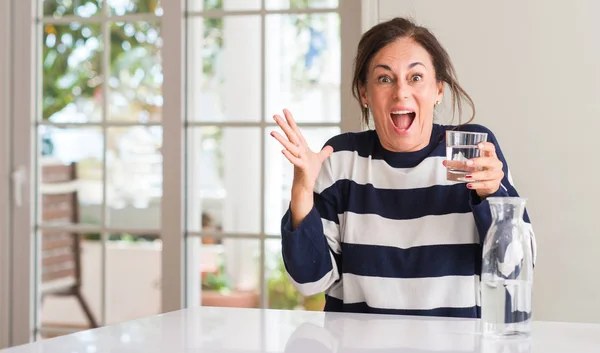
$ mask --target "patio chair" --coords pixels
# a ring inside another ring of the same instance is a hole
[[[91,328],[98,328],[98,323],[82,293],[81,248],[79,233],[49,230],[43,230],[41,234],[41,287],[40,292],[42,305],[45,296],[74,296],[79,303]],[[41,220],[46,224],[77,224],[79,220],[78,209],[76,163],[71,163],[70,165],[52,164],[42,166],[41,181]]]

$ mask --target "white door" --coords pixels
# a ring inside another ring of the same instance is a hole
[[[175,298],[182,289],[162,284],[167,278],[181,277],[183,267],[174,267],[165,277],[162,270],[169,236],[183,244],[183,229],[172,222],[165,224],[164,219],[182,218],[180,210],[162,205],[166,198],[169,202],[183,198],[182,192],[172,192],[166,197],[163,186],[163,157],[168,150],[172,159],[181,158],[182,152],[172,148],[178,141],[163,141],[163,131],[183,120],[180,93],[172,87],[181,86],[177,49],[183,54],[183,36],[176,30],[183,22],[183,2],[167,2],[168,8],[153,0],[125,1],[19,1],[12,1],[13,28],[12,87],[10,121],[12,141],[9,170],[12,176],[11,228],[8,232],[11,246],[11,344],[27,343],[32,340],[157,314],[163,310],[162,298]],[[181,175],[184,171],[179,167],[171,172]],[[182,307],[182,303],[176,301],[170,308]],[[181,255],[170,253],[173,259]]]

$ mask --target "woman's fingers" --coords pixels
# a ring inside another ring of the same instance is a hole
[[[471,171],[475,171],[477,169],[471,168],[466,166],[466,162],[465,161],[457,160],[443,160],[443,165],[448,168],[458,170],[463,170],[463,171],[467,170]]]
[[[300,153],[300,148],[282,136],[282,135],[275,131],[274,130],[271,134],[276,140],[280,142],[282,146],[292,153],[294,156],[298,157]]]
[[[466,171],[468,174],[464,176],[467,181],[467,187],[476,191],[480,197],[484,198],[496,192],[499,188],[504,177],[503,164],[496,155],[496,149],[494,144],[489,142],[483,142],[477,145],[481,153],[481,157],[474,158],[464,161],[453,161],[445,160],[442,164],[448,168]]]
[[[491,194],[495,192],[499,188],[500,182],[499,182],[495,180],[490,180],[492,181],[484,181],[468,183],[467,186],[470,189],[481,191],[487,191],[486,194]]]
[[[321,163],[327,159],[334,151],[333,147],[327,145],[318,153],[319,159]]]
[[[481,156],[484,157],[489,157],[496,158],[496,149],[494,144],[490,142],[482,142],[478,144],[478,147],[481,152]]]
[[[489,157],[479,157],[471,159],[465,162],[466,168],[472,168],[472,170],[493,169],[502,169],[503,165],[501,161],[495,156]]]
[[[503,164],[497,156],[495,145],[489,142],[484,142],[479,144],[479,148],[482,156],[468,161],[467,165],[475,168],[479,171],[476,171],[467,175],[467,180],[474,180],[474,182],[468,182],[466,186],[470,189],[475,190],[480,197],[484,198],[496,192],[500,187],[502,180],[504,177]]]
[[[288,109],[284,109],[283,111],[286,118],[287,122],[292,129],[296,134],[300,143],[301,143],[306,146],[306,142],[301,132],[294,119],[292,114]]]
[[[281,116],[275,114],[274,119],[275,121],[283,131],[286,135],[289,141],[295,145],[299,146],[301,142],[296,133],[290,126]]]
[[[502,180],[503,176],[503,172],[500,168],[500,170],[492,169],[484,169],[484,170],[471,173],[464,177],[468,180],[479,181],[498,180],[496,181]]]
[[[302,160],[299,158],[293,155],[289,150],[285,149],[281,151],[287,159],[294,165],[297,167],[301,167],[302,165]]]
[[[500,180],[503,178],[504,174],[502,169],[503,165],[501,161],[500,161],[495,157],[481,157],[475,158],[470,160],[465,163],[467,170],[473,171],[465,177],[476,181],[495,180]]]

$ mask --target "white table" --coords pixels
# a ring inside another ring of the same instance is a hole
[[[399,316],[246,309],[198,307],[77,333],[0,351],[0,353],[110,353],[157,352],[173,353],[186,352],[219,353],[266,352],[314,353],[421,352],[486,352],[600,353],[600,324],[586,324],[543,322],[534,322],[532,338],[524,340],[489,341],[479,334],[479,320],[451,319]]]

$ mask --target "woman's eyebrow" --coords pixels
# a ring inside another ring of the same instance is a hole
[[[377,68],[381,68],[388,71],[392,71],[392,70],[389,65],[383,64],[378,64],[376,65],[375,65],[373,70],[375,70]],[[411,69],[416,66],[420,65],[424,67],[427,67],[421,62],[414,62],[408,65],[408,69]]]

